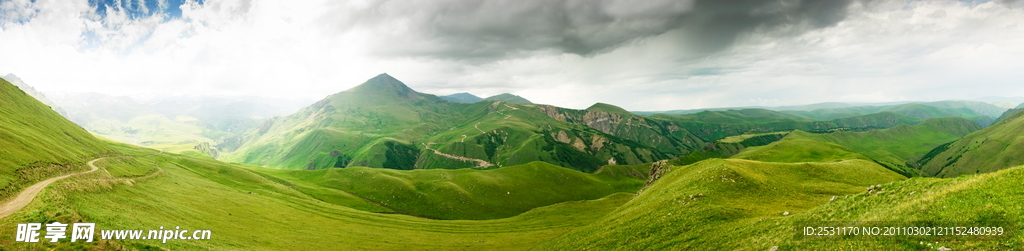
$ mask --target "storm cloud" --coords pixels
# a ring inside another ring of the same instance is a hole
[[[851,1],[781,0],[743,0],[729,1],[707,0],[686,1],[672,0],[631,1],[623,0],[538,0],[492,1],[458,0],[436,1],[405,1],[381,0],[354,8],[346,6],[325,16],[332,28],[342,30],[360,27],[375,34],[372,51],[381,55],[426,57],[445,59],[499,59],[509,57],[528,56],[538,52],[566,53],[587,56],[608,52],[621,46],[664,34],[675,36],[679,46],[695,56],[722,51],[735,44],[740,35],[755,33],[771,36],[792,36],[811,30],[834,25],[845,18]]]

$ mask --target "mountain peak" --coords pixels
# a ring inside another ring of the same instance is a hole
[[[348,93],[355,93],[371,95],[388,96],[394,96],[405,99],[413,99],[419,96],[417,92],[410,88],[400,81],[391,76],[386,73],[382,73],[357,86],[345,91]]]
[[[518,103],[529,104],[533,104],[533,103],[526,99],[522,97],[508,93],[503,93],[498,95],[497,95],[486,98],[483,100],[492,101],[504,101]]]
[[[613,105],[599,102],[587,108],[586,109],[586,110],[591,111],[602,111],[610,113],[625,114],[631,114],[628,111],[620,107]]]

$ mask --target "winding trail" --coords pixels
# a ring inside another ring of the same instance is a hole
[[[87,163],[91,168],[90,170],[82,172],[69,174],[48,179],[37,183],[25,189],[16,196],[15,198],[0,205],[0,219],[4,218],[10,215],[24,207],[34,199],[43,188],[56,181],[65,178],[75,175],[90,173],[100,169],[94,165],[95,162],[107,158],[105,157],[92,160]]]
[[[472,168],[485,168],[490,167],[495,165],[485,160],[478,159],[448,154],[439,151],[430,147],[430,145],[436,143],[430,142],[423,144],[427,150],[431,150],[437,155],[452,159],[468,162],[476,162],[477,166]]]
[[[110,157],[101,157],[87,162],[87,165],[92,168],[87,171],[69,174],[48,179],[37,183],[25,189],[19,193],[12,199],[1,204],[0,205],[0,219],[4,218],[23,208],[33,200],[43,188],[54,182],[71,176],[90,173],[99,170],[99,168],[93,164],[98,161]],[[158,155],[163,154],[163,150],[158,152],[144,157],[152,157]]]

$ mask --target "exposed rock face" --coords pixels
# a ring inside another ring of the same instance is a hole
[[[586,152],[586,145],[584,144],[582,139],[578,138],[577,138],[573,141],[572,146],[579,150],[583,152]]]
[[[562,114],[558,112],[558,108],[554,106],[548,105],[542,105],[537,107],[540,110],[550,117],[557,120],[562,122],[566,122],[566,120],[565,115]]]
[[[622,115],[618,114],[610,113],[602,111],[589,111],[582,117],[587,126],[598,130],[603,132],[607,134],[613,134],[613,126],[618,123],[621,119]]]
[[[591,148],[596,151],[600,150],[608,141],[606,138],[598,136],[599,135],[593,135],[591,141]]]
[[[557,141],[564,143],[570,143],[570,139],[565,131],[559,131],[555,137]]]
[[[647,189],[648,187],[659,179],[664,175],[671,171],[671,166],[667,160],[663,160],[653,163],[650,171],[647,180],[643,186],[637,193],[638,195]]]

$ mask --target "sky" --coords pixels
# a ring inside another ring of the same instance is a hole
[[[95,92],[119,95],[214,95],[298,98],[315,100],[352,87],[385,72],[420,92],[442,95],[467,92],[483,97],[509,92],[539,103],[581,109],[598,102],[611,103],[633,111],[648,111],[721,107],[798,105],[822,102],[878,102],[925,101],[1024,96],[1024,1],[788,0],[668,0],[525,0],[505,1],[427,0],[279,1],[249,0],[197,1],[187,0],[0,0],[0,76],[12,73],[42,92]]]

